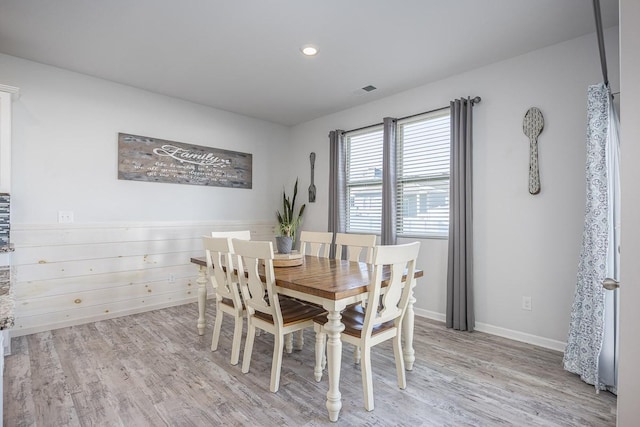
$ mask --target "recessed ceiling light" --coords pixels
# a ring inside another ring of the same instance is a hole
[[[318,53],[318,49],[315,46],[311,45],[304,45],[306,46],[302,46],[301,49],[300,49],[303,54],[307,56],[314,56]]]

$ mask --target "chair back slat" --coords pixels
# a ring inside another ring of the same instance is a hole
[[[236,263],[243,297],[246,305],[251,315],[256,311],[271,315],[276,323],[282,324],[282,319],[277,292],[275,286],[275,274],[273,268],[273,261],[274,255],[272,242],[249,241],[233,239],[234,251],[236,255]],[[260,270],[264,271],[265,280],[261,279]],[[242,270],[246,274],[241,274]]]
[[[236,307],[242,308],[240,293],[238,286],[237,277],[234,273],[234,268],[232,258],[233,248],[231,239],[227,237],[213,237],[203,236],[203,244],[205,251],[208,275],[212,286],[218,299],[225,298],[231,299]]]
[[[402,245],[375,246],[373,260],[374,272],[372,281],[369,285],[369,293],[363,331],[370,336],[374,326],[392,320],[398,325],[405,313],[414,283],[415,266],[420,246],[420,241]],[[390,278],[382,294],[382,274],[385,267],[390,270]]]
[[[300,253],[303,255],[308,255],[325,258],[329,257],[330,248],[333,240],[333,233],[329,232],[315,232],[302,230],[300,236]]]
[[[211,231],[211,237],[216,238],[227,238],[232,239],[251,240],[251,235],[250,230],[236,230],[232,231]],[[231,274],[234,282],[239,284],[237,279],[236,272],[235,268],[232,268]],[[227,265],[226,257],[223,257],[223,266]],[[229,243],[230,248],[233,248],[232,243]],[[233,266],[233,262],[228,264]],[[230,254],[229,259],[233,258]],[[233,249],[230,250],[233,252]]]
[[[336,237],[335,241],[336,245],[335,259],[342,259],[343,255],[343,248],[346,248],[346,259],[355,262],[362,261],[368,263],[372,263],[373,249],[376,244],[376,235],[362,234],[358,234],[336,233]]]

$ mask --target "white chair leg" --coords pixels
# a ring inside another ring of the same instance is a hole
[[[239,354],[240,350],[242,333],[243,325],[243,317],[236,317],[235,322],[233,340],[232,344],[231,361],[231,365],[237,365],[239,360]]]
[[[324,361],[324,334],[320,325],[314,323],[314,330],[316,334],[315,349],[315,357],[314,376],[316,381],[320,382],[322,378],[322,374],[324,367],[323,363]]]
[[[322,370],[324,370],[327,366],[327,334],[322,334]]]
[[[322,343],[321,344],[322,348],[322,352],[321,357],[322,355],[322,361],[321,366],[323,370],[326,368],[327,364],[326,348],[327,338],[327,334],[323,331],[321,339],[322,339]]]
[[[295,345],[294,349],[300,351],[303,349],[304,343],[304,332],[305,331],[301,330],[295,333]]]
[[[288,354],[292,353],[293,349],[293,333],[287,333],[285,337],[285,350]]]
[[[214,323],[214,329],[212,338],[211,351],[216,351],[218,346],[222,323],[223,317],[223,313],[220,309],[217,303],[216,311],[216,315]]]
[[[256,328],[249,320],[248,324],[247,335],[245,342],[245,348],[243,357],[242,372],[247,373],[249,372],[251,356],[254,340]]]
[[[279,388],[279,384],[281,367],[282,363],[283,347],[283,343],[281,334],[274,334],[274,350],[272,363],[271,376],[271,381],[270,388],[271,392],[277,392]]]
[[[362,351],[361,368],[361,372],[363,388],[364,402],[365,409],[368,411],[372,411],[374,409],[373,388],[372,382],[371,361],[371,348],[365,345]]]
[[[354,351],[353,355],[354,359],[354,364],[359,364],[361,360],[361,356],[360,349],[358,346],[354,346]],[[367,301],[362,301],[361,304],[362,307],[366,309],[366,307]]]
[[[360,350],[361,349],[357,346],[354,346],[354,354],[353,352],[354,359],[354,363],[359,365],[361,357]]]
[[[401,390],[406,388],[406,380],[404,360],[402,350],[401,339],[399,334],[393,338],[394,358],[395,356],[397,375],[398,382],[398,386]]]

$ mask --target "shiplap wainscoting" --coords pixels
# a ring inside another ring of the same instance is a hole
[[[201,237],[213,231],[250,229],[253,240],[274,240],[275,223],[265,222],[165,222],[161,223],[67,224],[18,224],[12,226],[12,242],[16,247],[13,255],[15,308],[15,326],[10,333],[13,337],[197,301],[197,268],[189,262],[190,257],[203,255]]]

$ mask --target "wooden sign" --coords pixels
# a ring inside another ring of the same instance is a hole
[[[118,179],[127,180],[214,186],[252,189],[252,154],[231,151],[135,135],[118,133]]]

